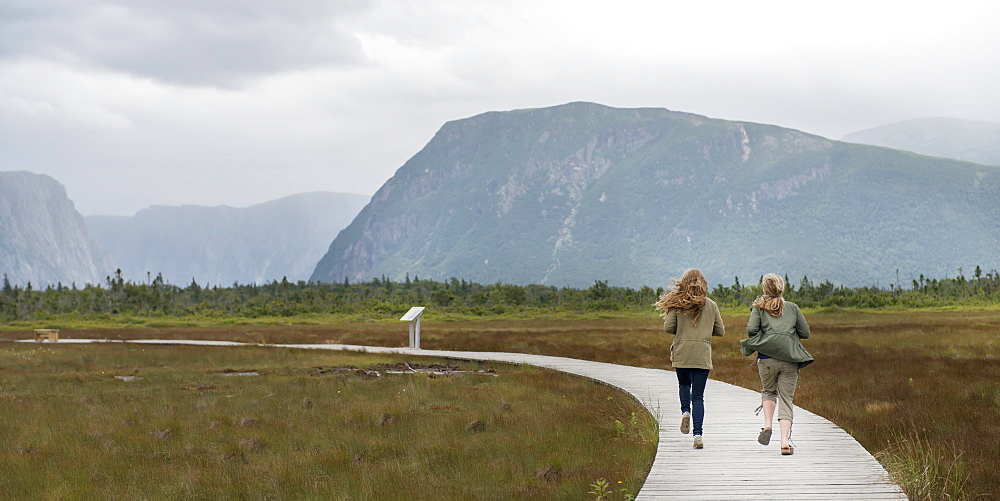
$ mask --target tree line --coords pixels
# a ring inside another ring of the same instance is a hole
[[[645,286],[636,288],[613,286],[599,279],[587,288],[571,288],[542,285],[482,284],[454,278],[445,281],[423,280],[417,277],[396,281],[383,277],[361,282],[323,283],[284,280],[261,284],[202,287],[194,280],[185,287],[165,283],[161,275],[140,283],[125,280],[120,270],[103,284],[83,286],[56,284],[37,289],[10,284],[5,274],[0,295],[0,322],[47,320],[69,315],[80,318],[113,320],[118,316],[143,317],[249,318],[288,317],[313,314],[359,314],[379,318],[396,317],[413,305],[431,306],[439,312],[479,316],[499,315],[524,311],[549,312],[583,312],[652,313],[652,304],[664,289]],[[785,298],[807,308],[870,308],[1000,304],[1000,274],[995,270],[985,273],[977,266],[973,276],[940,279],[920,277],[905,286],[891,283],[889,287],[847,287],[826,281],[817,284],[805,277],[794,283],[786,276]],[[748,285],[735,276],[732,285],[717,285],[709,294],[722,307],[748,307],[761,292],[758,279]]]

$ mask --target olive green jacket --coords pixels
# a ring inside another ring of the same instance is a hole
[[[675,335],[671,348],[671,361],[674,368],[694,368],[712,370],[712,359],[711,336],[724,336],[725,329],[718,306],[712,299],[706,297],[706,303],[695,326],[691,324],[691,316],[684,315],[683,310],[675,309],[669,309],[664,318],[664,330],[668,333]]]
[[[781,316],[775,317],[763,311],[758,306],[753,306],[746,328],[748,338],[740,341],[741,353],[748,357],[755,352],[780,360],[798,363],[800,369],[813,362],[813,357],[802,347],[801,340],[809,337],[810,333],[809,327],[799,307],[794,303],[785,300],[784,308]]]

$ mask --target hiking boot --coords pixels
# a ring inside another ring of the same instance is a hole
[[[691,417],[689,412],[684,412],[682,416],[680,427],[680,432],[683,434],[688,434],[690,430],[690,421]]]

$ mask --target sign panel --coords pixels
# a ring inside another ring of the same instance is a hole
[[[404,321],[410,321],[414,320],[420,316],[425,308],[426,307],[413,307],[399,320]]]

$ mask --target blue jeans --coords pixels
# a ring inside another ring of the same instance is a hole
[[[679,386],[679,394],[682,412],[691,412],[693,424],[693,435],[702,435],[702,429],[705,411],[704,406],[704,392],[707,382],[708,376],[710,371],[706,369],[684,368],[675,368]]]

